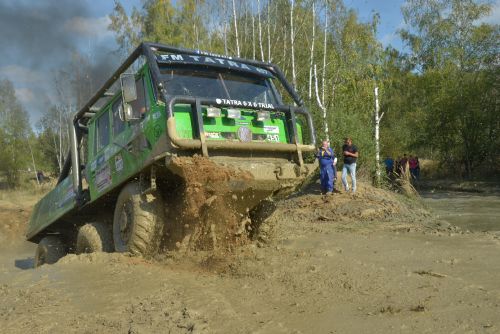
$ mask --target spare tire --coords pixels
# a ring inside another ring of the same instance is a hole
[[[64,243],[58,236],[50,235],[42,238],[38,244],[35,252],[34,265],[35,268],[40,266],[44,264],[52,264],[57,262],[61,258],[66,255],[67,251]]]
[[[95,222],[86,224],[80,227],[78,232],[76,246],[76,254],[99,252],[113,252],[114,249],[113,244],[112,230],[110,224],[107,224],[99,222]]]
[[[126,185],[121,191],[116,203],[115,207],[113,223],[113,239],[116,252],[129,252],[133,254],[147,257],[153,255],[158,249],[161,239],[165,217],[162,196],[157,192],[146,194],[141,194],[141,188],[138,182],[134,182]]]

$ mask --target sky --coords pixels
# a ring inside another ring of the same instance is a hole
[[[113,11],[114,0],[0,0],[0,72],[0,79],[7,78],[13,82],[17,97],[29,114],[31,123],[35,125],[45,110],[54,103],[55,95],[53,88],[54,70],[70,58],[70,50],[75,49],[90,56],[95,63],[113,67],[117,66],[113,60],[117,58],[110,53],[118,48],[113,35],[107,28],[110,21],[108,15]],[[404,25],[400,9],[405,0],[343,0],[346,6],[357,11],[360,20],[364,22],[370,21],[375,11],[381,14],[377,37],[384,46],[390,45],[402,51],[407,51],[397,33]],[[494,11],[485,21],[492,23],[500,23],[500,0],[495,0]],[[120,0],[129,13],[133,6],[141,7],[141,0]],[[100,50],[99,54],[91,54],[94,49]],[[101,70],[97,66],[96,71]]]

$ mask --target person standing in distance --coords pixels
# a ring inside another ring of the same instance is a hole
[[[335,158],[333,150],[329,145],[329,142],[326,140],[322,140],[322,145],[319,149],[316,156],[319,162],[320,168],[320,176],[321,190],[323,194],[333,193],[334,189],[335,167]]]
[[[347,180],[347,172],[349,171],[351,177],[352,185],[352,192],[355,193],[356,191],[356,161],[359,155],[358,150],[356,146],[352,144],[352,139],[349,137],[347,137],[344,144],[342,148],[344,161],[344,165],[342,171],[342,181],[345,192],[349,191],[349,186]]]

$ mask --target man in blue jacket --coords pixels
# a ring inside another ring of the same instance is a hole
[[[326,140],[324,140],[321,147],[318,151],[316,156],[319,161],[320,169],[320,176],[321,190],[323,194],[328,193],[332,193],[335,191],[334,186],[334,181],[336,178],[336,168],[335,166],[336,160],[333,149],[329,147],[329,142]]]

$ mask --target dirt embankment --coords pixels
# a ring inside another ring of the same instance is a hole
[[[13,243],[17,243],[20,239],[22,239],[26,230],[26,225],[28,221],[33,207],[40,196],[31,194],[24,191],[4,191],[0,193],[0,250],[3,248],[7,248]]]
[[[199,252],[169,252],[148,261],[119,254],[68,255],[54,265],[45,265],[35,270],[16,265],[26,257],[20,235],[12,237],[10,251],[0,253],[0,328],[7,333],[252,333],[496,333],[500,328],[500,290],[499,235],[490,233],[464,233],[449,223],[436,221],[418,202],[361,183],[357,195],[339,194],[326,197],[320,195],[316,186],[276,204],[276,210],[259,228],[260,236],[238,246],[234,244],[230,252],[217,253],[210,246]],[[20,231],[23,225],[14,208],[5,218],[11,225],[13,218],[17,223],[15,231]],[[213,193],[202,193],[199,198],[206,201]],[[193,221],[202,220],[202,214],[192,216]],[[226,216],[212,216],[219,222]]]

